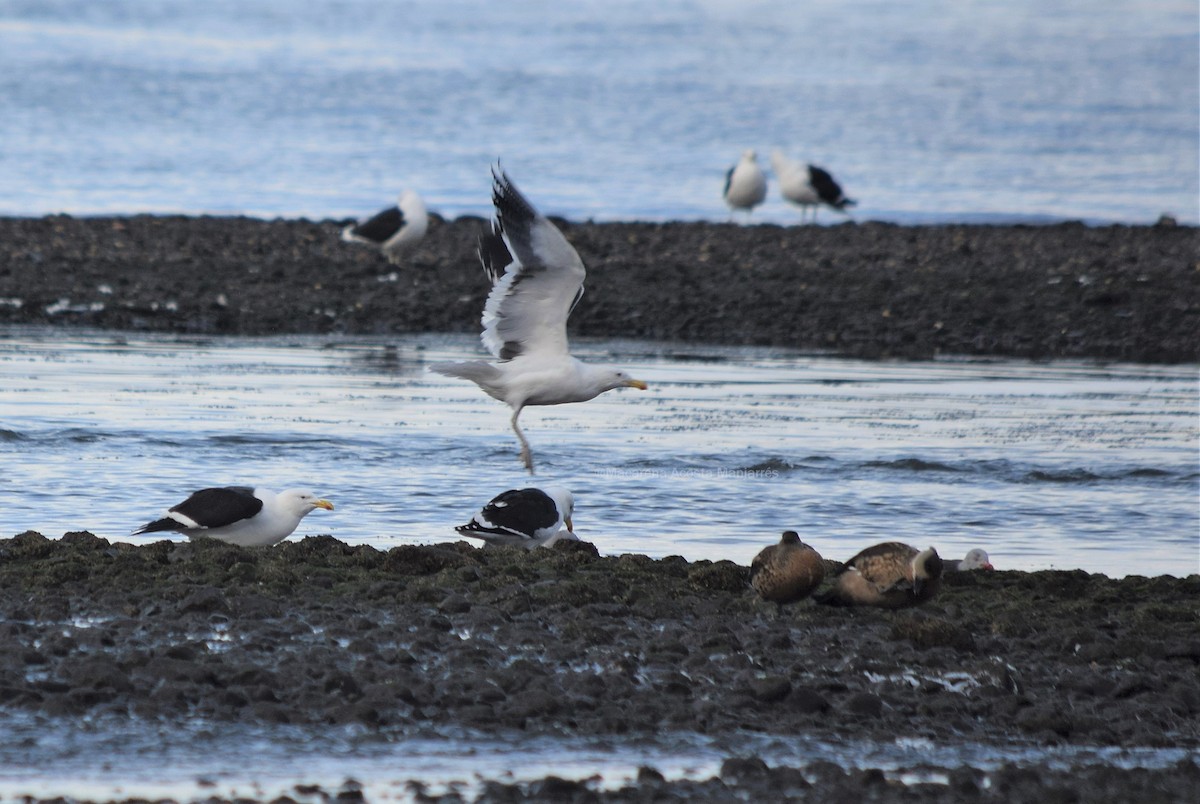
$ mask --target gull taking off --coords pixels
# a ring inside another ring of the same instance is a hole
[[[437,373],[473,381],[487,394],[512,407],[511,425],[521,444],[521,461],[530,474],[534,473],[531,448],[517,421],[523,408],[530,405],[550,405],[587,401],[606,391],[622,387],[646,389],[646,384],[613,367],[586,364],[569,355],[566,322],[582,293],[586,272],[581,258],[558,229],[531,205],[499,167],[493,169],[493,202],[496,214],[491,231],[480,236],[479,255],[493,286],[483,310],[481,341],[496,359],[434,364],[430,368]]]

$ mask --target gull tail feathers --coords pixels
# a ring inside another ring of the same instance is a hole
[[[436,373],[473,382],[493,398],[504,401],[503,373],[495,366],[485,361],[464,361],[462,362],[442,362],[431,364],[428,369]]]
[[[442,375],[464,379],[479,383],[498,378],[501,374],[496,368],[486,361],[464,361],[462,362],[442,362],[431,364],[428,369]]]

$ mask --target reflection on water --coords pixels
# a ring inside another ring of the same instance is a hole
[[[986,772],[1006,763],[1162,769],[1200,754],[1186,749],[1050,746],[1030,744],[946,745],[923,739],[901,738],[893,742],[815,740],[809,737],[742,734],[729,738],[674,733],[652,738],[531,737],[523,734],[485,735],[467,733],[387,739],[365,736],[352,729],[193,723],[181,728],[136,721],[78,723],[23,716],[6,717],[9,739],[0,739],[0,801],[27,795],[97,800],[103,797],[188,800],[248,796],[262,801],[296,793],[297,784],[316,784],[332,795],[351,778],[369,801],[416,800],[406,782],[418,780],[436,794],[455,789],[472,801],[484,778],[516,783],[553,775],[570,779],[591,779],[608,790],[635,782],[640,766],[654,767],[668,779],[707,779],[717,775],[725,757],[756,756],[771,766],[803,767],[822,760],[847,768],[881,768],[893,781],[947,783],[945,769],[968,765]]]
[[[604,341],[578,344],[583,358],[612,360],[651,383],[649,392],[612,392],[585,404],[528,409],[522,419],[540,467],[536,482],[560,482],[576,491],[576,529],[604,552],[748,561],[782,529],[795,528],[829,557],[842,557],[883,538],[935,545],[949,557],[983,545],[1002,569],[1080,568],[1109,575],[1200,572],[1197,451],[1197,368],[1009,361],[859,362],[778,350]],[[334,501],[338,510],[309,516],[293,538],[319,533],[378,547],[444,541],[493,493],[534,482],[520,469],[506,409],[470,384],[427,373],[427,363],[479,355],[474,337],[196,339],[12,330],[0,337],[0,492],[4,500],[0,537],[32,529],[51,536],[84,528],[111,540],[138,541],[129,533],[195,488],[216,484],[308,485]]]

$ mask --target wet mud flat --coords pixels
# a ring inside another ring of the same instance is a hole
[[[790,347],[866,358],[983,355],[1035,358],[1089,358],[1141,362],[1190,362],[1200,358],[1200,229],[1176,225],[1090,227],[1075,223],[1041,226],[946,225],[909,227],[869,222],[822,226],[737,225],[708,223],[575,223],[557,221],[588,266],[587,294],[570,319],[572,335]],[[488,286],[475,253],[482,218],[432,219],[428,234],[403,266],[392,266],[371,248],[340,242],[341,222],[169,216],[87,218],[0,218],[0,324],[46,324],[157,332],[245,335],[305,333],[390,334],[425,332],[476,332]]]
[[[159,723],[213,722],[355,727],[382,736],[462,731],[492,735],[657,737],[668,734],[801,736],[832,741],[930,740],[932,745],[1027,745],[1033,751],[1075,746],[1180,749],[1190,753],[1164,767],[1137,768],[1033,759],[986,768],[940,760],[936,747],[922,766],[902,770],[927,780],[905,784],[895,769],[846,769],[827,762],[771,766],[753,754],[732,753],[709,780],[667,780],[651,766],[621,790],[600,790],[586,780],[549,777],[532,782],[488,781],[472,800],[648,801],[653,800],[1186,801],[1200,779],[1200,576],[1111,579],[1078,571],[960,573],[948,576],[937,599],[919,609],[894,612],[819,607],[808,600],[780,610],[748,589],[748,568],[733,563],[600,555],[591,544],[566,542],[547,550],[481,549],[459,542],[378,550],[319,536],[254,550],[208,540],[130,545],[79,532],[52,539],[30,532],[0,541],[0,710],[56,718],[138,718]],[[354,797],[353,789],[322,791],[328,800]],[[431,800],[463,800],[453,790]]]

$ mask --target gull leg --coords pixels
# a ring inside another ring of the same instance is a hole
[[[518,418],[522,408],[518,408],[514,412],[511,419],[511,424],[521,444],[521,459],[524,466],[530,474],[534,474],[532,456],[530,446],[518,423]]]

